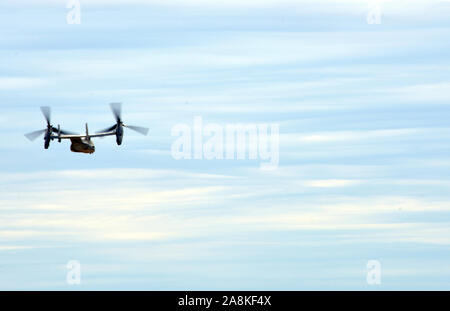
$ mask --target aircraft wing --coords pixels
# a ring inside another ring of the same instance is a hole
[[[56,139],[71,139],[82,138],[86,138],[86,134],[81,135],[79,134],[70,134],[68,135],[59,135],[61,136],[56,135],[52,135],[51,138]],[[90,134],[89,135],[90,138],[99,137],[111,136],[116,135],[116,133],[115,131],[111,131],[109,132],[104,132],[100,133]]]

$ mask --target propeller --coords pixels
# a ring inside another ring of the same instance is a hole
[[[47,106],[41,106],[40,108],[45,118],[47,123],[47,127],[49,127],[51,126],[50,122],[51,124],[51,108]]]
[[[117,122],[119,123],[121,122],[121,118],[122,104],[120,103],[110,103],[110,107],[112,112],[114,115]]]
[[[47,128],[45,129],[39,130],[25,134],[25,137],[29,139],[31,141],[33,141],[40,136],[45,133],[49,133],[50,134],[53,132],[58,132],[65,135],[72,134],[72,132],[67,131],[59,129],[51,125],[51,108],[47,106],[43,106],[41,107],[40,107],[42,114],[43,114],[47,124]]]
[[[52,126],[52,131],[58,133],[58,132],[64,135],[71,135],[76,134],[76,133],[60,129],[57,128]]]
[[[25,138],[26,136],[30,141],[34,141],[35,139],[43,134],[48,130],[46,129],[42,129],[44,130],[39,130],[29,133],[25,134]]]
[[[118,126],[121,126],[126,127],[143,135],[147,135],[149,130],[148,128],[130,125],[127,125],[122,122],[121,113],[122,115],[122,104],[120,103],[110,103],[110,107],[113,114],[116,120],[116,124],[101,131],[97,132],[98,133],[105,132],[109,132],[117,129]]]
[[[117,124],[114,125],[108,128],[106,128],[102,130],[96,132],[96,133],[100,133],[109,132],[115,130],[117,128]]]
[[[135,131],[142,134],[143,135],[147,135],[149,130],[148,128],[136,126],[128,125],[123,124],[123,126]]]

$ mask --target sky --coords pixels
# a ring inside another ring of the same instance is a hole
[[[115,0],[81,0],[81,24],[69,24],[66,17],[72,9],[63,1],[0,0],[0,290],[450,290],[450,58],[450,1],[425,0],[405,1],[301,1]],[[279,124],[279,164],[272,170],[262,170],[259,159],[230,160],[175,159],[171,152],[173,128],[178,124],[193,126],[195,117],[201,117],[204,124]],[[52,106],[52,123],[83,134],[85,121],[92,132],[114,124],[109,102],[123,102],[123,122],[150,128],[147,137],[126,129],[123,145],[117,146],[113,136],[95,140],[96,150],[94,155],[71,153],[69,141],[54,142],[44,151],[42,138],[30,143],[23,134],[46,127],[39,106]],[[81,284],[67,283],[67,263],[73,259],[81,266]],[[367,281],[369,260],[379,262],[379,283],[373,284]],[[379,11],[377,22],[367,17]]]

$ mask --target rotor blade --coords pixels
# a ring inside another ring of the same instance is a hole
[[[122,109],[121,109],[122,104],[120,103],[110,103],[110,106],[113,113],[117,122],[119,122],[121,119],[121,113]]]
[[[41,106],[40,108],[46,120],[48,125],[50,125],[51,121],[51,111],[50,107],[46,106]]]
[[[25,134],[25,138],[26,137],[31,141],[33,141],[38,137],[47,131],[47,129],[42,129],[44,130],[40,130]]]
[[[72,135],[76,134],[76,133],[69,131],[65,131],[67,130],[60,129],[59,132],[64,135]],[[55,133],[58,133],[58,128],[54,127],[52,127],[52,131]]]
[[[125,127],[130,128],[130,129],[140,133],[144,135],[148,135],[147,134],[149,130],[148,128],[141,127],[128,125],[124,125]]]
[[[97,133],[101,133],[108,132],[115,130],[117,126],[117,124],[114,125],[108,128],[104,129],[100,131],[95,132]]]
[[[64,130],[60,130],[60,133],[64,135],[74,135],[77,133],[73,132]]]

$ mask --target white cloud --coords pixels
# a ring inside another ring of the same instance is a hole
[[[408,136],[416,134],[420,132],[426,131],[430,131],[430,129],[411,128],[409,129],[390,129],[368,130],[345,131],[322,132],[311,134],[289,134],[285,135],[285,139],[308,143],[336,142],[349,141],[361,140],[365,140],[369,141],[373,139],[385,138],[389,138],[401,136]]]
[[[48,83],[47,82],[47,81],[43,79],[39,78],[35,78],[13,77],[0,77],[0,90],[17,90],[33,88],[42,86]]]
[[[392,91],[395,98],[400,98],[405,100],[414,101],[425,101],[426,104],[438,101],[443,101],[448,102],[450,99],[450,82],[439,82],[441,83],[421,84],[417,85],[413,85],[395,89]]]
[[[325,180],[315,180],[303,182],[304,185],[308,187],[328,188],[341,187],[345,187],[357,185],[362,183],[364,181],[358,180],[344,180],[332,179],[329,179]]]
[[[291,197],[290,203],[271,201],[261,204],[261,197],[304,193],[307,189],[322,188],[326,189],[350,187],[361,184],[380,184],[384,180],[340,179],[316,179],[286,178],[273,172],[270,183],[261,182],[261,172],[242,178],[230,178],[226,175],[188,174],[169,171],[142,171],[140,177],[138,171],[117,169],[93,172],[72,170],[46,176],[54,185],[49,184],[43,185],[40,179],[33,179],[31,173],[20,175],[20,179],[29,181],[20,185],[20,193],[14,193],[14,187],[0,191],[0,203],[4,217],[0,221],[0,238],[13,243],[37,238],[47,241],[75,240],[84,241],[169,240],[191,237],[207,238],[215,235],[228,234],[231,226],[234,232],[268,230],[372,230],[394,230],[401,233],[398,238],[391,237],[392,241],[418,237],[412,233],[417,223],[389,223],[378,220],[378,216],[391,213],[450,211],[450,204],[445,200],[428,200],[419,198],[383,195],[358,197],[339,195],[324,195],[307,199]],[[446,243],[446,239],[433,234],[430,230],[425,240],[433,242]],[[135,174],[138,178],[136,183],[128,183],[117,176],[124,177]],[[162,190],[152,184],[161,184],[168,177],[172,182],[164,185]],[[433,227],[417,218],[423,230]],[[111,185],[111,175],[122,182]],[[69,189],[77,184],[82,186],[78,189]],[[404,184],[408,185],[412,182],[405,179]],[[89,178],[83,173],[92,174]]]
[[[14,245],[0,245],[0,251],[11,251],[22,250],[26,250],[35,248],[34,246],[30,246]],[[1,232],[0,235],[1,237]]]

